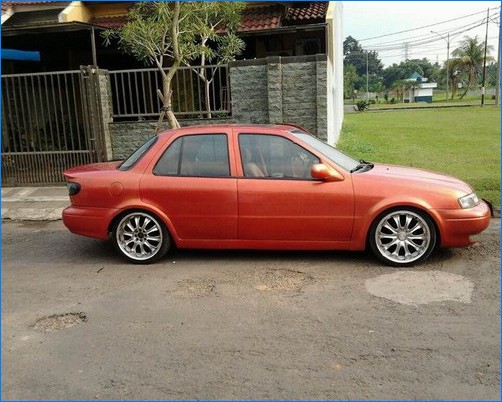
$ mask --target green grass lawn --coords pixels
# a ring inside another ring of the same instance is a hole
[[[374,111],[346,114],[344,124],[337,148],[356,158],[371,161],[423,168],[445,173],[459,178],[470,184],[480,197],[487,199],[495,205],[500,206],[500,107],[486,107],[409,110]]]

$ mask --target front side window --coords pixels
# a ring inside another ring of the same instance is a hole
[[[153,171],[154,175],[171,176],[215,177],[229,177],[230,173],[227,136],[224,134],[213,134],[209,135],[196,135],[184,136],[177,139],[171,144],[158,161]]]
[[[360,162],[349,156],[344,154],[344,153],[313,136],[300,130],[292,130],[291,133],[297,138],[303,141],[310,146],[316,150],[323,154],[329,159],[347,171],[351,171],[358,166]]]
[[[243,169],[245,177],[291,178],[304,179],[311,179],[310,171],[313,164],[319,163],[319,159],[313,154],[291,141],[283,137],[272,135],[244,134],[239,134],[239,144]]]

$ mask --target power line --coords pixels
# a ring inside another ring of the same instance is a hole
[[[420,36],[413,40],[408,40],[405,42],[411,45],[416,46],[430,43],[437,42],[442,39],[436,36],[429,33],[427,36]],[[404,40],[402,38],[399,42],[394,45],[371,45],[366,48],[377,51],[386,49],[390,49],[389,50],[402,48]],[[472,24],[459,31],[450,32],[451,37],[455,37],[461,34],[484,25],[484,20],[479,20]]]
[[[418,39],[414,41],[408,41],[394,45],[382,47],[367,47],[367,51],[368,50],[376,51],[380,53],[386,50],[396,50],[403,49],[406,43],[409,48],[410,46],[417,47],[437,42],[441,39],[434,36],[429,36],[428,38]],[[455,32],[449,37],[453,38],[457,37],[462,34],[484,25],[484,22],[478,22],[477,24],[469,27],[461,31]]]
[[[418,27],[402,31],[386,34],[374,37],[367,38],[359,40],[359,42],[386,37],[395,35],[414,31],[432,27],[450,22],[459,20],[477,15],[482,14],[483,14],[487,11],[485,10],[479,12],[467,15],[444,21],[420,27]],[[501,8],[499,7],[495,7],[497,8],[490,9],[490,11],[493,10],[497,10]]]
[[[379,46],[391,45],[397,42],[401,43],[404,41],[416,40],[422,38],[431,37],[430,31],[423,34],[401,38],[389,41],[381,42],[369,45],[367,47],[375,48]],[[468,26],[473,24],[480,23],[480,24],[484,23],[486,19],[484,18],[480,20],[479,19],[466,25],[465,23],[459,26],[449,28],[445,28],[441,30],[437,30],[439,34],[454,33],[458,30],[463,30]]]

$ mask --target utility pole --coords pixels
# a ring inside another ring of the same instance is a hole
[[[484,59],[483,66],[482,85],[481,102],[481,106],[484,106],[485,94],[485,89],[486,71],[486,67],[487,47],[488,34],[489,18],[489,13],[490,9],[488,7],[487,11],[486,30],[485,40]]]
[[[449,92],[449,56],[450,36],[448,31],[447,38],[446,40],[441,34],[440,34],[434,31],[430,31],[430,32],[435,34],[439,36],[439,37],[447,42],[447,52],[446,71],[446,102],[448,102]]]
[[[366,67],[366,85],[367,101],[369,101],[369,53],[370,52],[366,51],[366,62],[367,60]]]
[[[495,96],[495,105],[498,106],[500,105],[500,83],[501,85],[500,78],[500,72],[501,74],[500,67],[500,59],[501,51],[500,47],[501,33],[501,26],[502,28],[501,19],[499,15],[499,23],[498,21],[499,26],[499,30],[498,49],[497,70],[497,80]]]

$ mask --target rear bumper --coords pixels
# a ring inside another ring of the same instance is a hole
[[[71,232],[79,235],[101,239],[107,239],[109,233],[108,231],[109,225],[118,210],[113,209],[93,208],[85,207],[87,208],[70,206],[63,211],[62,216],[64,224]]]
[[[441,247],[463,247],[471,245],[475,242],[470,239],[470,236],[478,234],[485,230],[489,226],[490,220],[490,210],[488,206],[485,202],[480,202],[480,204],[474,208],[449,210],[437,209],[435,211],[439,217],[439,223],[441,235]]]

